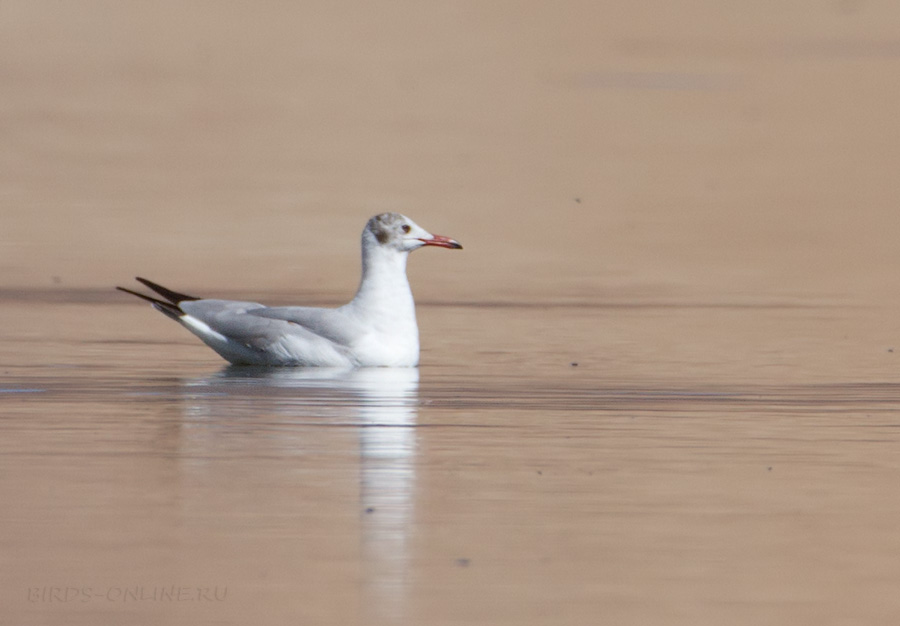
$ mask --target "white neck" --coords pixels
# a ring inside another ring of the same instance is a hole
[[[382,323],[398,327],[405,327],[408,333],[410,326],[416,327],[414,300],[406,274],[408,253],[367,242],[363,247],[362,262],[362,278],[357,292],[350,305],[378,325]]]

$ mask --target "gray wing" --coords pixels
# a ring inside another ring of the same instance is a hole
[[[347,347],[355,335],[356,325],[339,310],[304,307],[267,307],[259,303],[208,299],[181,302],[179,306],[187,314],[205,323],[213,330],[233,340],[248,346],[264,350],[278,342],[287,334],[313,342],[325,340],[334,344],[339,349]]]
[[[362,334],[363,330],[355,318],[349,316],[341,309],[287,306],[283,307],[267,307],[255,308],[246,312],[251,316],[267,320],[278,320],[288,322],[306,329],[339,345],[346,346],[350,344],[354,338]]]
[[[265,307],[260,303],[207,299],[181,302],[178,307],[186,314],[204,323],[212,330],[232,340],[249,347],[264,350],[277,341],[284,331],[283,325],[249,315],[250,311]]]

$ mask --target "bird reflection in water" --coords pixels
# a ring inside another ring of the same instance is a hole
[[[414,510],[415,459],[419,372],[417,368],[360,368],[356,369],[236,367],[230,366],[213,376],[187,382],[185,390],[189,401],[186,417],[203,421],[252,411],[247,402],[228,402],[251,397],[257,410],[263,405],[265,413],[302,419],[333,418],[358,426],[360,516],[363,596],[367,614],[393,623],[403,615],[410,557],[408,547]]]

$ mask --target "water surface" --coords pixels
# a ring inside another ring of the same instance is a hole
[[[187,624],[289,619],[317,623],[543,623],[578,623],[601,614],[618,623],[760,622],[771,619],[886,618],[898,608],[889,587],[900,576],[896,548],[900,384],[862,372],[834,367],[824,351],[804,355],[807,374],[790,379],[754,363],[779,361],[753,333],[772,324],[806,329],[793,340],[809,346],[860,310],[838,306],[713,307],[705,306],[420,306],[423,325],[441,330],[424,336],[423,367],[416,369],[314,370],[223,367],[214,354],[148,307],[116,303],[74,304],[27,302],[35,320],[68,319],[47,340],[28,339],[37,323],[4,334],[0,487],[8,506],[2,521],[4,604],[19,623],[90,623],[126,619]],[[730,329],[733,341],[700,362],[672,363],[679,350],[698,350],[692,340]],[[682,334],[667,350],[641,348],[642,341],[664,319]],[[872,370],[897,362],[885,346]],[[102,320],[102,337],[85,320]],[[536,333],[544,350],[527,348]]]

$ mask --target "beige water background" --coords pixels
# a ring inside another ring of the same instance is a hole
[[[0,21],[0,624],[896,624],[900,616],[900,8],[893,2],[255,2],[3,2]],[[175,324],[110,288],[140,274],[189,293],[299,304],[335,305],[351,295],[358,279],[358,235],[368,215],[398,209],[435,232],[459,238],[465,251],[423,250],[410,259],[424,351],[418,371],[225,371],[217,357]]]

